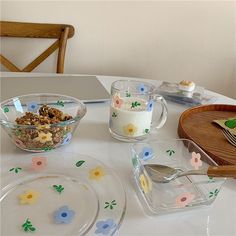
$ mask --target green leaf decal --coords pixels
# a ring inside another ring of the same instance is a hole
[[[58,107],[59,106],[60,106],[64,107],[64,102],[59,100],[57,102]]]
[[[117,117],[117,115],[114,111],[112,114],[112,117]]]
[[[168,153],[169,156],[171,156],[176,152],[174,150],[170,149],[165,152]]]
[[[14,167],[16,168],[12,168],[8,171],[12,172],[15,171],[13,172],[18,173],[23,169],[19,167]]]
[[[35,226],[34,228],[30,220],[28,218],[23,225],[22,226],[22,227],[25,232],[29,232],[32,231],[32,232],[36,231],[36,230]]]
[[[61,185],[53,185],[53,187],[55,190],[56,191],[61,194],[61,193],[64,189],[65,188]]]
[[[131,97],[131,95],[127,90],[126,93],[126,97]]]
[[[209,198],[214,197],[216,197],[218,195],[219,191],[219,189],[215,189],[215,190],[210,192],[209,194]]]
[[[145,129],[144,132],[145,133],[147,134],[149,131],[149,129]]]
[[[54,149],[54,147],[45,147],[40,150],[49,151],[50,151]]]
[[[105,202],[105,203],[104,209],[112,209],[110,210],[115,209],[113,208],[117,205],[116,200],[112,200],[111,202]]]
[[[83,160],[81,160],[77,162],[76,165],[78,167],[79,167],[85,163],[85,161]]]
[[[134,102],[132,102],[131,107],[132,108],[133,108],[137,107],[141,105],[142,104],[136,101]]]
[[[9,111],[10,109],[8,107],[4,107],[3,109],[4,113],[10,112]]]

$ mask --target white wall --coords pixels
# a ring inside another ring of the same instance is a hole
[[[131,76],[170,81],[179,81],[184,79],[193,80],[199,85],[232,97],[236,98],[236,58],[236,2],[212,1],[172,1],[119,1],[41,1],[2,1],[1,20],[7,20],[35,22],[66,23],[74,25],[76,32],[75,36],[68,41],[65,69],[65,73],[74,73]],[[21,68],[34,58],[29,56],[28,51],[35,50],[35,56],[50,42],[44,44],[40,42],[28,43],[14,41],[6,42],[2,39],[2,50],[5,55],[13,59]],[[52,72],[55,64],[55,57],[50,57],[47,62],[34,71]],[[18,54],[23,53],[23,60]],[[25,47],[29,50],[24,52]]]

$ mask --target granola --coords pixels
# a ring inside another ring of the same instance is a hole
[[[16,118],[15,123],[20,126],[13,129],[13,139],[18,147],[25,149],[28,149],[34,151],[45,151],[53,149],[57,146],[63,144],[65,140],[68,140],[68,135],[71,136],[70,132],[73,124],[63,125],[53,125],[65,121],[67,121],[74,118],[72,116],[64,113],[58,109],[44,105],[42,105],[39,109],[38,113],[26,112],[23,116]],[[31,127],[23,126],[20,125],[28,125]]]

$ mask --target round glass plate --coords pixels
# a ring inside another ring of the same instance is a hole
[[[125,192],[119,179],[113,170],[94,158],[80,154],[73,153],[69,153],[49,152],[51,153],[44,153],[27,155],[21,166],[10,168],[8,174],[9,179],[5,175],[5,185],[1,192],[1,211],[2,215],[1,224],[1,231],[2,235],[27,235],[31,232],[35,235],[43,235],[47,236],[60,235],[113,235],[119,227],[122,221],[126,207],[126,201]]]

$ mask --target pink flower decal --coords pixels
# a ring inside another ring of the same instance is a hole
[[[187,205],[194,199],[195,195],[190,193],[185,193],[181,195],[176,198],[176,205],[179,207],[185,207]]]
[[[37,171],[41,170],[45,168],[47,164],[47,159],[44,157],[33,157],[32,159],[32,163],[31,165],[32,169]]]
[[[113,101],[114,107],[119,108],[120,108],[123,103],[123,100],[121,99],[120,98],[118,95],[116,95],[113,97]]]
[[[197,170],[200,169],[198,168],[202,166],[201,156],[200,153],[198,153],[192,152],[192,157],[190,161],[191,165]]]

